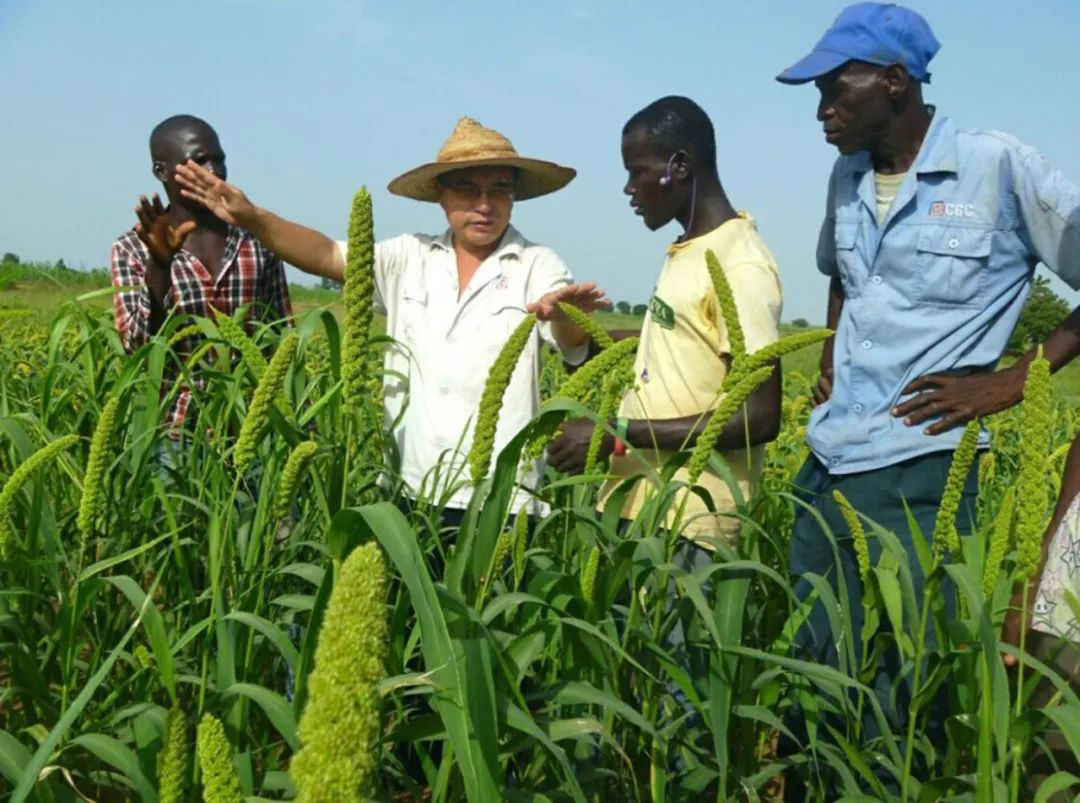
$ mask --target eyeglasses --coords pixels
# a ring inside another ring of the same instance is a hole
[[[496,183],[486,187],[482,187],[470,181],[440,181],[441,184],[451,190],[462,198],[469,201],[476,201],[486,194],[489,201],[500,201],[513,200],[515,193],[514,184],[503,182]]]

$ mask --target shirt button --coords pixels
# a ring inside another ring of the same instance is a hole
[[[445,386],[441,387],[440,386],[439,392],[442,396],[446,396],[449,395],[449,388]]]
[[[830,465],[835,467],[839,465],[840,463],[840,459],[835,457],[830,460]]]
[[[948,242],[949,247],[954,249],[958,247],[960,241],[956,238],[951,238]]]
[[[853,410],[857,413],[861,413],[863,410],[863,405],[860,403],[855,403],[853,406]]]
[[[864,340],[862,343],[862,347],[864,350],[868,350],[872,348],[872,342],[869,340]]]
[[[882,277],[878,275],[874,275],[871,280],[873,284],[878,285],[882,284]]]

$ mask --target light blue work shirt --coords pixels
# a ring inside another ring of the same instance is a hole
[[[956,449],[963,427],[933,437],[923,433],[934,419],[912,427],[890,414],[907,383],[929,373],[991,371],[1001,357],[1027,297],[1036,263],[1042,262],[1075,289],[1080,289],[1080,190],[1050,166],[1039,152],[1000,132],[960,130],[946,117],[936,115],[881,227],[877,220],[874,171],[868,151],[838,158],[830,178],[826,218],[819,239],[817,259],[821,272],[841,279],[845,297],[834,343],[834,379],[831,400],[812,411],[807,437],[811,449],[833,475],[877,469],[935,451]]]

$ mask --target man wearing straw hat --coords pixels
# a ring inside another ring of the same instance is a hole
[[[540,340],[557,347],[568,364],[582,363],[588,349],[587,334],[565,316],[557,304],[566,301],[588,312],[609,306],[603,292],[590,283],[574,284],[563,261],[549,248],[529,242],[509,223],[513,203],[558,191],[575,177],[574,169],[520,156],[507,138],[467,117],[461,118],[435,160],[405,173],[388,184],[392,194],[441,205],[449,225],[441,235],[402,235],[376,244],[376,308],[387,315],[387,333],[396,341],[386,357],[385,410],[387,425],[394,421],[403,479],[417,496],[445,504],[444,524],[457,524],[472,492],[460,482],[462,459],[471,444],[472,424],[489,369],[510,335],[528,312],[535,312],[540,323],[517,366],[505,395],[495,438],[496,453],[527,424],[539,408]],[[186,196],[199,201],[223,219],[247,229],[288,262],[308,272],[342,282],[346,263],[346,245],[253,205],[241,191],[191,162],[176,169]],[[523,480],[534,487],[540,476],[535,465]]]

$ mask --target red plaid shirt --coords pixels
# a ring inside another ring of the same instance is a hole
[[[229,225],[221,275],[215,281],[194,254],[182,249],[175,254],[171,266],[172,286],[164,301],[165,309],[172,314],[212,317],[215,310],[231,316],[240,306],[249,305],[247,316],[250,329],[252,320],[284,321],[291,316],[291,307],[283,262],[246,231]],[[111,251],[112,286],[124,289],[114,295],[116,324],[124,347],[130,354],[145,344],[151,336],[150,323],[151,299],[145,280],[145,266],[150,260],[149,250],[133,230],[114,241]],[[170,426],[179,426],[185,418],[191,398],[191,390],[185,386],[180,392],[170,414]],[[200,338],[195,335],[176,344],[175,350],[181,356],[191,354]]]

